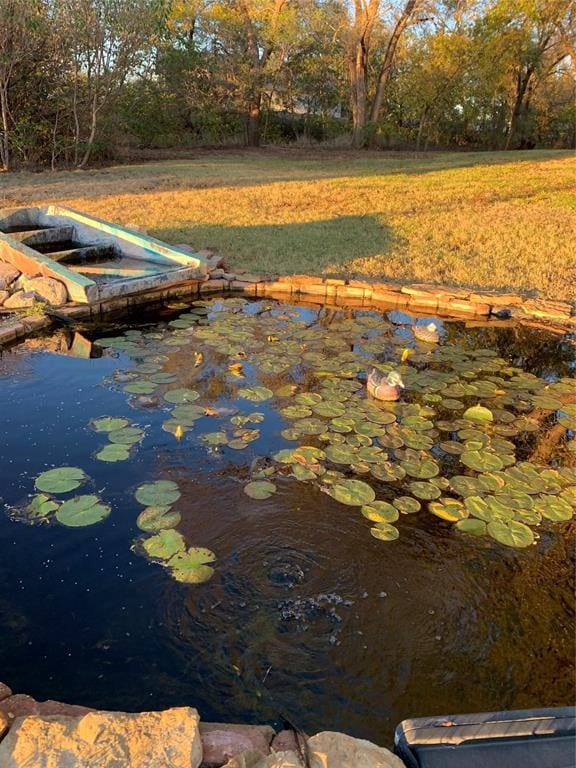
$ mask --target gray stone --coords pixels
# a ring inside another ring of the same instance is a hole
[[[2,290],[0,290],[0,307],[9,296],[10,295],[8,291]]]
[[[34,716],[16,719],[7,735],[0,743],[0,767],[5,768],[199,768],[202,758],[202,747],[198,728],[199,716],[195,709],[183,707],[159,712],[147,712],[134,714],[111,712],[91,712],[81,717],[51,716],[46,717]]]
[[[10,689],[6,687],[10,694],[6,697],[2,696],[0,690],[0,712],[7,716],[9,720],[34,715],[48,716],[55,715],[78,716],[95,710],[78,705],[73,705],[57,701],[50,700],[39,702],[29,695],[21,694],[11,695]]]
[[[66,286],[60,281],[50,277],[34,277],[23,280],[23,288],[27,291],[33,291],[43,300],[47,303],[54,306],[60,306],[66,303],[68,298],[68,294]]]
[[[5,262],[0,261],[0,289],[3,290],[10,286],[20,275],[20,271],[11,265]]]
[[[264,758],[259,757],[256,753],[250,752],[245,752],[229,761],[224,768],[303,768],[303,763],[295,752],[288,751],[275,753]],[[353,765],[346,768],[355,768]],[[310,768],[316,768],[315,765]]]
[[[23,309],[32,307],[39,298],[37,294],[33,291],[18,290],[18,291],[9,296],[3,303],[3,307],[7,309]]]
[[[207,768],[220,768],[231,758],[244,752],[250,751],[262,756],[268,755],[270,751],[270,745],[275,733],[271,726],[258,726],[231,724],[200,723],[200,732],[203,749],[203,765]]]

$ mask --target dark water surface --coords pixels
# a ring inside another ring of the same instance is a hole
[[[73,530],[57,524],[29,525],[0,513],[0,677],[19,692],[109,709],[134,710],[192,704],[205,720],[278,723],[283,716],[310,733],[323,729],[341,730],[385,744],[390,742],[393,726],[404,718],[449,713],[569,704],[574,690],[573,523],[543,526],[537,546],[517,550],[465,535],[426,512],[402,516],[400,539],[384,543],[369,536],[369,523],[354,509],[337,503],[313,485],[288,478],[276,480],[279,492],[265,501],[252,501],[242,489],[252,459],[288,446],[278,432],[288,424],[268,403],[242,402],[242,412],[261,411],[267,416],[260,440],[244,451],[209,450],[197,436],[218,428],[210,417],[200,420],[181,442],[161,428],[168,409],[131,408],[126,394],[110,384],[112,372],[135,365],[130,355],[107,352],[97,359],[81,359],[51,352],[70,342],[63,331],[5,352],[0,359],[0,497],[7,510],[25,502],[39,473],[53,466],[70,465],[83,468],[92,479],[91,489],[112,505],[112,515],[98,525]],[[151,479],[174,479],[181,489],[179,529],[190,544],[212,548],[218,556],[213,579],[198,586],[177,583],[160,567],[130,547],[141,534],[134,521],[142,508],[132,496],[137,485]],[[539,331],[466,329],[462,323],[450,323],[444,332],[452,343],[491,347],[514,364],[551,379],[573,373],[574,349],[554,336]],[[147,435],[130,460],[109,465],[93,458],[106,439],[88,428],[89,419],[103,415],[125,415],[144,428]],[[202,373],[191,371],[186,385],[202,389],[205,402],[230,404],[231,398],[221,373],[209,364]],[[190,357],[182,351],[168,352],[164,370],[188,370]],[[121,332],[87,330],[89,338]],[[314,311],[302,308],[301,317],[314,323]]]

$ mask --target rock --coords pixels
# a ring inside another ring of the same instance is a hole
[[[404,763],[390,751],[365,740],[354,738],[344,734],[333,732],[321,732],[309,739],[308,745],[314,755],[312,761],[314,768],[360,768],[405,768]]]
[[[276,753],[264,758],[252,752],[246,752],[234,758],[225,765],[224,768],[303,768],[303,764],[297,754],[290,751]],[[347,768],[354,768],[352,765]],[[311,768],[316,768],[316,766],[311,766]]]
[[[210,279],[214,280],[215,279],[220,279],[224,278],[225,271],[221,268],[217,268],[210,271]]]
[[[21,309],[33,307],[36,301],[38,301],[39,297],[34,291],[30,291],[18,290],[3,301],[3,307],[7,309]]]
[[[35,277],[22,280],[24,290],[34,292],[43,300],[49,304],[55,306],[60,306],[66,303],[68,298],[68,294],[66,286],[58,280],[48,277]]]
[[[85,714],[94,711],[90,708],[78,705],[73,705],[51,700],[40,702],[30,696],[23,694],[16,694],[2,699],[0,694],[0,713],[4,713],[10,720],[20,717],[25,717],[31,715],[36,715],[47,716],[54,715],[77,716]]]
[[[0,741],[1,741],[4,735],[5,735],[9,728],[9,721],[7,717],[2,713],[0,713]]]
[[[12,691],[10,687],[4,683],[0,682],[0,701],[1,701],[11,696],[12,696]]]
[[[276,734],[272,740],[271,747],[272,752],[280,752],[289,751],[298,752],[298,744],[295,732],[291,730],[283,730]]]
[[[244,752],[248,751],[257,753],[260,757],[268,755],[270,751],[270,745],[275,734],[274,730],[269,726],[257,726],[229,724],[201,723],[199,727],[203,750],[203,766],[210,768],[218,768],[226,763],[231,758]]]
[[[195,709],[184,707],[158,712],[147,712],[134,714],[111,712],[91,712],[81,717],[50,716],[46,717],[31,716],[16,720],[7,735],[0,744],[0,767],[10,768],[199,768],[202,758],[202,748],[198,729],[199,717]]]
[[[20,275],[20,271],[11,265],[5,262],[0,261],[0,289],[3,290],[10,286]]]
[[[0,307],[9,296],[10,295],[8,291],[4,290],[0,290]]]

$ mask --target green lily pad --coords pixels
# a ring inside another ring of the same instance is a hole
[[[458,520],[455,527],[461,532],[480,537],[486,535],[487,531],[487,524],[482,520],[474,518],[465,518],[467,519]]]
[[[27,516],[32,519],[38,519],[45,518],[60,507],[59,503],[55,501],[45,494],[36,494],[27,506],[26,511]]]
[[[172,510],[170,506],[151,506],[145,508],[139,515],[136,521],[137,527],[146,532],[156,532],[161,530],[173,528],[179,524],[181,520],[181,516],[179,512]]]
[[[191,403],[197,400],[201,396],[198,392],[192,389],[184,388],[177,388],[166,391],[164,395],[164,400],[173,404],[180,404]]]
[[[530,546],[534,541],[534,535],[531,529],[523,523],[512,520],[507,522],[495,521],[488,523],[487,532],[490,536],[500,543],[510,547],[522,548]]]
[[[312,410],[306,406],[300,405],[293,405],[282,408],[280,412],[285,418],[292,419],[302,419],[312,415]]]
[[[153,382],[143,380],[131,382],[124,386],[123,391],[130,394],[142,394],[147,395],[151,394],[156,391],[158,385]]]
[[[370,530],[371,535],[375,538],[384,541],[391,541],[399,538],[399,532],[396,527],[386,522],[376,524]]]
[[[238,397],[255,402],[262,402],[272,398],[274,394],[273,391],[266,387],[258,386],[238,389]]]
[[[35,479],[35,486],[37,490],[49,493],[66,493],[76,489],[86,481],[87,477],[82,469],[74,467],[60,467],[43,472]]]
[[[376,500],[369,504],[362,506],[361,511],[362,515],[371,521],[379,523],[384,522],[395,522],[399,517],[399,511],[390,503],[383,501]]]
[[[468,511],[460,501],[448,498],[444,498],[439,501],[430,502],[428,506],[429,511],[434,515],[450,522],[457,522],[458,520],[462,520],[468,517]]]
[[[171,557],[167,564],[171,571],[173,578],[180,582],[186,583],[197,584],[203,583],[210,579],[214,572],[213,568],[207,565],[216,559],[215,554],[210,550],[200,547],[192,547],[185,551],[181,551]]]
[[[413,495],[419,499],[426,500],[433,500],[439,498],[441,495],[441,491],[437,486],[430,482],[425,482],[416,481],[408,483],[408,488]]]
[[[351,479],[339,482],[327,488],[327,493],[341,503],[352,506],[362,506],[367,505],[375,500],[376,495],[371,486],[362,481]]]
[[[130,452],[128,446],[121,444],[109,444],[100,449],[95,455],[95,458],[101,461],[112,463],[126,460],[130,458]]]
[[[82,495],[74,498],[63,503],[56,513],[56,519],[62,524],[69,527],[82,527],[91,525],[99,522],[109,516],[111,509],[109,505],[102,503],[98,496],[94,495]]]
[[[276,492],[276,488],[275,484],[267,481],[254,481],[247,484],[244,488],[244,493],[253,499],[262,500],[267,499]]]
[[[147,507],[169,506],[175,502],[180,498],[181,494],[176,483],[172,481],[164,480],[157,481],[143,484],[138,487],[135,493],[135,497],[137,501]]]
[[[221,431],[207,433],[201,436],[202,441],[209,445],[214,446],[227,445],[229,441],[228,437],[225,432]]]
[[[432,459],[424,459],[420,461],[400,461],[401,465],[408,475],[420,479],[429,479],[439,474],[440,468]]]
[[[346,410],[345,406],[337,402],[323,401],[312,406],[312,410],[317,414],[324,417],[335,418],[342,416]]]
[[[417,499],[407,496],[402,496],[393,500],[393,504],[401,513],[406,514],[413,514],[418,512],[421,508],[421,504]]]
[[[326,457],[334,463],[351,465],[356,462],[358,458],[358,449],[347,445],[329,445],[325,450]]]
[[[90,424],[93,429],[98,432],[112,432],[128,426],[129,420],[122,417],[113,417],[103,416],[105,417],[100,417],[91,421]]]
[[[148,555],[153,558],[157,558],[163,560],[168,560],[176,554],[185,550],[185,540],[181,533],[172,528],[168,529],[162,530],[157,534],[143,541],[143,546]]]
[[[548,520],[556,522],[564,522],[572,519],[574,512],[572,505],[562,498],[548,495],[542,495],[535,501],[535,508],[542,516]]]
[[[491,410],[481,405],[477,405],[467,409],[463,414],[463,418],[476,422],[483,423],[488,423],[493,421],[494,417]]]
[[[473,451],[465,451],[460,456],[460,461],[470,468],[480,472],[491,472],[501,470],[504,464],[498,455],[488,453],[486,450],[481,451],[475,450]]]
[[[108,438],[112,444],[113,443],[127,445],[132,445],[140,441],[144,435],[143,431],[137,427],[125,427],[123,428],[109,433]]]

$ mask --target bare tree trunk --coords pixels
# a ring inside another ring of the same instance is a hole
[[[256,94],[254,94],[250,101],[248,114],[247,133],[247,144],[251,147],[256,147],[260,146],[261,131],[260,126],[260,122],[262,95],[260,91]]]
[[[418,5],[419,0],[407,0],[406,4],[399,19],[396,24],[387,45],[383,63],[379,75],[377,87],[371,112],[371,121],[376,122],[379,120],[382,104],[387,86],[391,75],[396,52],[397,46],[402,34],[408,25]]]
[[[93,96],[91,110],[91,125],[90,132],[86,149],[78,168],[84,168],[87,164],[91,154],[96,134],[97,124],[97,116],[98,112],[97,103],[97,95]]]
[[[352,101],[353,128],[352,139],[352,146],[355,148],[361,148],[365,142],[365,132],[367,117],[367,111],[366,58],[363,44],[359,41],[356,45],[355,55],[353,60],[350,65],[350,74],[352,89],[351,95]]]
[[[516,95],[511,117],[508,134],[505,146],[505,150],[509,150],[515,137],[523,110],[524,101],[525,95],[533,73],[533,69],[528,69],[523,77],[520,73],[518,73],[517,82]]]
[[[2,140],[0,143],[0,158],[4,171],[10,171],[10,153],[9,132],[10,128],[9,123],[8,95],[7,82],[5,82],[0,85],[0,108],[2,119]]]

